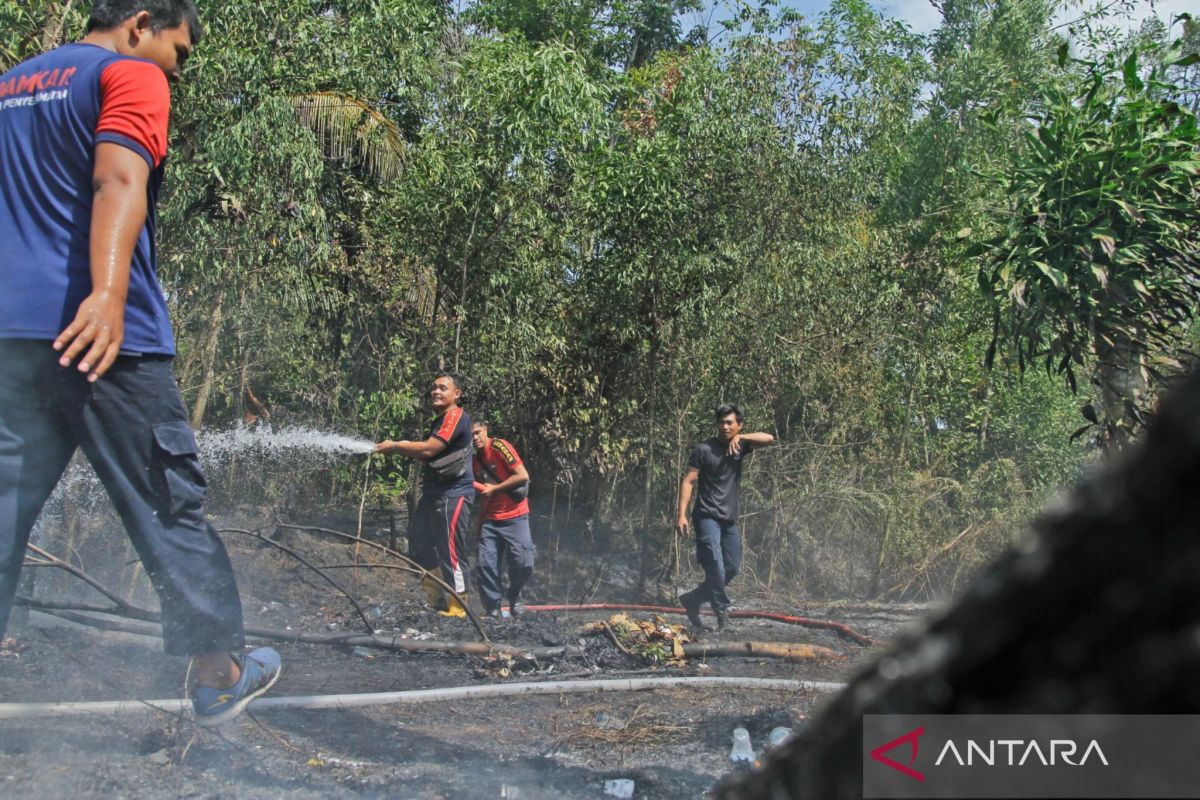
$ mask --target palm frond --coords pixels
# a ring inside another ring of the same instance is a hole
[[[384,181],[396,178],[401,174],[407,153],[407,144],[398,126],[378,109],[363,101],[347,95],[331,92],[318,92],[291,96],[290,101],[301,121],[315,132],[329,157],[341,160],[360,159],[371,174]]]

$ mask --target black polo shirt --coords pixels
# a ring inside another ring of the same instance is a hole
[[[719,438],[713,437],[695,445],[688,463],[689,468],[696,468],[699,473],[696,498],[693,515],[706,516],[724,522],[736,521],[739,513],[739,486],[743,462],[749,448],[744,444],[736,455],[728,455],[728,444]]]

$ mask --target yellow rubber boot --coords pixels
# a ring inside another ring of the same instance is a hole
[[[438,612],[444,616],[462,618],[467,616],[464,604],[467,600],[467,595],[462,593],[462,603],[453,595],[447,593],[445,596],[447,606],[446,610],[441,610]]]
[[[425,594],[428,603],[431,607],[440,612],[444,612],[448,609],[447,596],[443,588],[434,580],[428,576],[424,576],[421,580],[420,585]]]

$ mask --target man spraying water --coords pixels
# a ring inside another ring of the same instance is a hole
[[[439,570],[444,582],[461,595],[465,593],[467,569],[466,534],[469,523],[469,499],[475,492],[470,461],[472,449],[472,422],[459,403],[463,393],[463,379],[455,373],[443,372],[435,376],[429,391],[431,405],[437,416],[427,437],[422,441],[386,440],[375,445],[375,452],[387,454],[394,453],[424,462],[421,478],[422,494],[408,527],[409,555],[425,570]],[[421,581],[431,605],[444,615],[460,617],[467,615],[465,609],[436,583],[426,579]]]

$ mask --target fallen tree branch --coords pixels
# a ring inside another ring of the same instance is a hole
[[[106,587],[99,581],[80,568],[73,565],[61,559],[49,552],[29,542],[25,548],[36,555],[41,560],[30,560],[30,566],[51,566],[65,571],[81,580],[119,607],[125,609],[133,609],[131,605],[116,593]]]
[[[777,612],[749,610],[732,610],[728,612],[730,618],[749,619],[765,619],[805,627],[831,630],[841,636],[864,646],[871,646],[874,641],[843,623],[814,619]],[[561,605],[525,605],[525,612],[565,612],[603,610],[640,611],[663,614],[685,615],[685,609],[678,607],[636,604],[600,603],[587,604]],[[712,612],[706,609],[700,613],[711,616]]]
[[[742,642],[688,643],[682,645],[685,657],[702,659],[714,656],[737,656],[781,659],[795,661],[828,660],[843,660],[848,657],[829,648],[807,644],[747,641]]]
[[[13,599],[16,605],[47,612],[62,611],[97,613],[145,622],[157,623],[161,621],[160,613],[134,606],[116,607],[106,607],[74,602],[43,599],[37,599],[25,596],[18,596]]]
[[[488,642],[489,638],[476,615],[461,596],[438,575],[426,569],[407,556],[391,548],[373,541],[332,529],[314,526],[297,525],[283,522],[278,516],[274,519],[277,526],[281,528],[322,533],[354,543],[358,545],[365,545],[379,550],[392,556],[412,568],[412,573],[433,581],[458,601],[483,642]]]
[[[274,541],[257,531],[235,528],[223,528],[218,530],[223,533],[235,533],[251,537],[268,544],[291,556],[314,572],[346,597],[360,617],[369,633],[374,633],[374,629],[360,605],[351,593],[320,568],[309,561],[290,547]]]
[[[248,625],[243,628],[247,637],[292,643],[299,642],[332,646],[354,647],[359,646],[384,650],[416,653],[435,652],[483,656],[508,655],[516,657],[527,657],[540,660],[582,655],[584,650],[576,646],[539,647],[527,648],[490,642],[462,642],[408,639],[376,634],[326,634],[284,630]],[[161,635],[158,623],[116,619],[106,619],[22,597],[20,604],[76,623],[104,630],[156,637]],[[92,613],[112,613],[114,612],[95,608]]]
[[[359,646],[384,650],[416,653],[435,652],[483,656],[506,655],[544,660],[584,655],[583,648],[570,645],[529,648],[492,642],[466,642],[419,640],[376,634],[329,634],[282,630],[246,624],[244,631],[248,637],[284,642],[350,647]],[[715,643],[691,643],[682,645],[686,658],[702,658],[722,656],[770,658],[798,661],[841,659],[846,657],[828,648],[805,644],[744,641]],[[90,615],[99,614],[122,617],[122,610],[18,597],[17,604],[81,624],[100,629],[159,637],[157,614],[153,620],[107,619]],[[136,610],[143,614],[154,614],[141,609]]]

